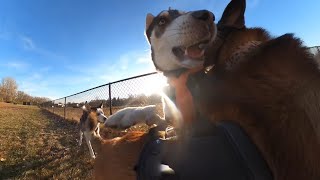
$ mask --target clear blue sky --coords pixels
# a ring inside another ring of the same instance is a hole
[[[44,96],[52,99],[68,95],[96,86],[131,76],[154,71],[150,58],[149,47],[144,34],[145,20],[146,14],[150,12],[155,14],[169,7],[184,10],[208,9],[214,13],[218,20],[229,0],[190,0],[186,1],[178,0],[95,0],[91,1],[87,0],[0,0],[0,78],[8,76],[15,78],[20,89],[34,96]],[[320,45],[320,1],[316,0],[304,1],[297,1],[283,0],[279,1],[263,0],[247,0],[246,21],[248,27],[258,26],[266,28],[271,34],[276,36],[289,32],[294,33],[304,41],[307,46]]]

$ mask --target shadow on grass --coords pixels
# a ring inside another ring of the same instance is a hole
[[[12,149],[9,151],[10,157],[19,157],[12,163],[1,166],[0,173],[0,179],[45,179],[49,178],[60,179],[88,179],[92,178],[93,161],[90,157],[88,149],[85,143],[79,148],[77,140],[79,137],[77,122],[65,120],[59,116],[51,113],[46,110],[40,110],[42,115],[49,121],[43,129],[31,132],[27,125],[18,132],[22,144],[26,144],[31,138],[39,142],[34,142],[34,147],[26,146],[22,146],[18,148]],[[93,142],[93,148],[95,149],[97,142]],[[30,151],[35,151],[35,152],[30,155]]]

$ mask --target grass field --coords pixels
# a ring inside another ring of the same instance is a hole
[[[94,162],[90,157],[87,145],[83,142],[81,147],[78,146],[79,133],[78,130],[77,120],[73,118],[65,121],[60,115],[61,113],[54,114],[46,110],[33,106],[28,106],[9,104],[0,102],[0,180],[3,179],[91,179]],[[109,128],[105,128],[101,127],[100,133],[103,138],[107,139],[115,137],[122,136],[128,132],[133,131],[147,131],[149,126],[138,124],[125,131],[113,130]],[[81,116],[82,112],[81,109],[68,109],[69,114],[73,117]],[[99,154],[99,140],[93,140],[92,145],[95,152]],[[116,111],[119,109],[113,109]]]
[[[0,103],[0,179],[90,179],[92,175],[93,161],[89,156],[88,149],[85,142],[80,149],[76,141],[79,137],[78,129],[75,123],[63,120],[59,117],[33,106],[11,105],[13,104]]]

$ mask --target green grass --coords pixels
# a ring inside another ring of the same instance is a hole
[[[89,179],[92,177],[93,161],[90,157],[85,141],[80,148],[76,140],[79,138],[78,128],[76,124],[68,121],[65,121],[59,117],[33,106],[25,106],[0,103],[0,179]],[[95,150],[95,143],[93,147]]]

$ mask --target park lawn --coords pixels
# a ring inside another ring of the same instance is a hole
[[[89,155],[85,141],[80,148],[77,142],[79,136],[77,124],[71,121],[64,120],[58,116],[52,114],[35,106],[28,106],[0,103],[0,179],[91,179],[94,160],[93,162]],[[94,143],[92,148],[95,148]]]

